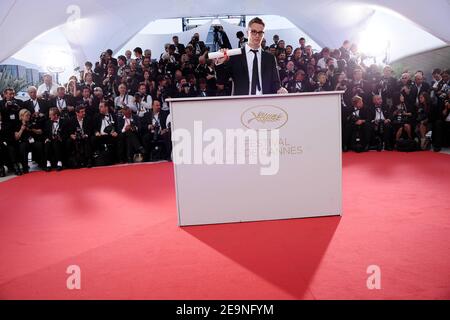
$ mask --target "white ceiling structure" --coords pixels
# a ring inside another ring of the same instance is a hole
[[[21,56],[14,56],[22,49],[44,34],[60,40],[60,49],[54,47],[54,43],[48,44],[46,53],[60,50],[73,65],[79,65],[87,60],[95,61],[103,50],[109,48],[116,52],[123,51],[126,45],[133,45],[145,40],[139,33],[150,22],[158,19],[226,15],[277,15],[285,17],[306,34],[320,47],[328,46],[337,49],[345,39],[358,42],[362,47],[373,52],[390,44],[391,60],[448,45],[450,41],[450,29],[447,24],[450,13],[450,0],[434,0],[431,6],[429,2],[418,0],[286,0],[281,3],[275,1],[247,0],[209,1],[187,0],[181,1],[171,0],[159,1],[135,0],[129,3],[117,0],[65,0],[51,1],[1,0],[0,8],[0,63],[11,57],[23,60]],[[235,33],[229,32],[230,41],[235,45]],[[285,32],[286,37],[293,34],[293,30]],[[159,42],[169,42],[161,38],[165,35],[160,35]],[[36,56],[42,55],[35,47]],[[141,47],[147,47],[147,43],[142,43]]]

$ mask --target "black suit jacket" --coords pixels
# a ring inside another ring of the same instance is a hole
[[[219,83],[226,83],[230,77],[233,79],[234,86],[233,95],[249,95],[250,83],[248,72],[247,58],[246,57],[245,48],[241,48],[242,53],[241,55],[231,56],[229,60],[216,68],[217,75]],[[274,56],[262,50],[261,59],[261,66],[262,90],[263,94],[275,94],[281,87],[279,75],[277,68],[277,64]]]
[[[101,130],[103,118],[103,115],[99,113],[97,114],[96,114],[94,119],[93,122],[93,133],[100,132]],[[115,131],[119,133],[118,128],[118,123],[116,115],[112,113],[109,113],[110,116],[113,121],[114,122],[110,124],[113,125]]]
[[[375,106],[370,106],[368,109],[368,118],[367,120],[371,122],[371,121],[375,120],[376,116],[376,110]],[[387,106],[383,105],[381,108],[381,110],[385,119],[392,119],[392,116],[391,111]]]
[[[48,117],[49,103],[49,101],[39,98],[37,98],[37,101],[39,105],[40,111],[40,113],[44,114],[47,118]],[[34,107],[33,101],[30,99],[24,102],[24,108],[28,109],[32,114],[35,112]]]
[[[154,112],[150,111],[145,113],[141,120],[141,127],[142,133],[146,133],[149,132],[148,127],[152,122],[153,117],[153,113]],[[162,129],[166,129],[166,121],[169,114],[169,112],[161,110],[160,109],[159,116],[159,120],[161,128]]]
[[[133,114],[131,117],[131,121],[133,125],[137,127],[139,132],[141,130],[141,126],[140,122],[141,122],[138,116]],[[125,120],[122,115],[120,118],[119,116],[117,120],[118,124],[118,130],[121,134],[123,129],[125,125]]]
[[[86,116],[83,120],[83,131],[85,135],[92,136],[93,134],[93,124],[91,119],[87,117]],[[69,122],[68,127],[68,135],[75,134],[80,127],[79,123],[76,117],[74,117],[67,121]]]

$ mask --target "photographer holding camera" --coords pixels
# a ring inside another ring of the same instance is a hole
[[[56,163],[57,171],[61,171],[63,169],[64,145],[65,141],[67,138],[67,120],[61,118],[59,109],[55,107],[51,107],[49,111],[49,119],[47,122],[44,132],[45,141],[44,144],[44,148],[46,164],[45,170],[48,172],[52,170],[52,163]]]
[[[131,108],[125,106],[122,111],[123,116],[118,118],[118,122],[119,136],[118,144],[119,162],[124,164],[125,160],[125,156],[128,163],[137,162],[142,162],[145,151],[139,140],[140,125],[140,121],[139,117],[133,114]]]
[[[114,101],[115,110],[118,111],[122,110],[125,107],[129,107],[134,111],[132,112],[137,112],[136,107],[132,104],[134,104],[134,97],[128,94],[128,89],[126,84],[123,83],[119,85],[119,96],[116,97]]]
[[[413,120],[415,111],[413,105],[407,103],[405,96],[401,93],[397,93],[394,97],[394,102],[395,106],[392,113],[392,120],[393,130],[395,134],[395,143],[397,143],[406,132],[407,137],[410,141],[412,138],[412,132]]]
[[[371,129],[371,136],[375,138],[376,147],[377,151],[382,151],[384,147],[384,149],[388,151],[393,151],[392,142],[392,133],[391,116],[389,107],[383,104],[383,100],[381,95],[375,95],[372,100],[373,102],[373,107],[369,111],[368,120],[369,118]],[[369,136],[369,141],[373,140]]]
[[[102,101],[99,105],[99,114],[95,118],[93,123],[94,131],[94,135],[92,138],[92,142],[93,150],[97,155],[103,152],[112,152],[110,157],[114,157],[114,151],[118,157],[119,155],[117,145],[119,133],[118,134],[117,120],[116,115],[110,112],[110,107],[108,101]],[[109,164],[112,160],[113,159],[107,159],[111,161],[107,161]]]
[[[14,89],[10,88],[6,88],[3,92],[3,100],[0,101],[0,111],[2,115],[5,122],[9,122],[13,127],[19,120],[19,112],[22,108],[22,101],[15,99],[15,93]]]
[[[48,74],[44,74],[43,79],[44,83],[39,86],[37,90],[37,97],[42,98],[43,98],[44,93],[48,94],[48,99],[52,99],[57,95],[57,91],[58,85],[53,83],[52,75]]]
[[[56,108],[59,110],[61,118],[63,119],[67,119],[75,116],[75,101],[74,96],[66,94],[66,90],[64,86],[59,86],[57,90],[57,96],[53,99],[50,102],[50,108]]]
[[[370,137],[370,130],[368,110],[364,105],[363,98],[359,96],[352,97],[352,107],[345,116],[345,120],[343,134],[343,151],[345,152],[350,149],[359,152],[367,151]]]
[[[87,110],[85,105],[82,104],[77,106],[75,110],[76,116],[75,118],[70,119],[68,127],[68,134],[69,138],[67,139],[66,148],[69,155],[69,162],[73,168],[77,168],[85,166],[89,168],[92,167],[92,153],[91,138],[93,134],[93,125],[90,118],[86,117]]]
[[[167,147],[166,141],[165,137],[169,134],[169,129],[166,125],[166,121],[169,113],[161,110],[161,106],[160,101],[154,99],[152,106],[152,110],[146,113],[142,121],[143,142],[146,149],[150,157],[150,160],[153,161],[167,158],[170,151]]]

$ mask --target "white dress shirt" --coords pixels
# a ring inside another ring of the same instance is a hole
[[[253,49],[247,44],[246,43],[245,48],[245,49],[247,61],[249,80],[249,95],[251,95],[251,87],[253,68],[253,63],[255,54],[251,51],[249,51]],[[258,71],[259,79],[261,90],[258,90],[258,86],[256,89],[256,95],[261,95],[263,94],[262,89],[262,77],[261,68],[262,52],[261,47],[257,49],[258,51],[256,54],[258,61]]]

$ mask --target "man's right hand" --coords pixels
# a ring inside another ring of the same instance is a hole
[[[225,55],[224,57],[220,58],[216,58],[215,61],[215,65],[220,65],[224,63],[229,60],[229,56]],[[227,49],[220,49],[220,52],[226,52]]]

